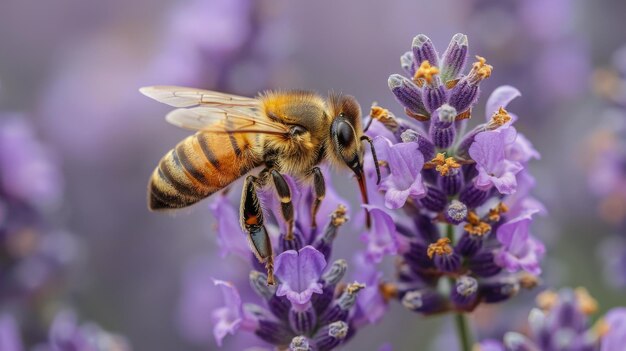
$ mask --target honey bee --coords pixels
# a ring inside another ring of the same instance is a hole
[[[353,96],[332,93],[326,100],[316,93],[305,91],[263,92],[256,99],[205,90],[171,86],[141,87],[140,92],[153,99],[177,108],[166,115],[166,120],[174,125],[196,131],[194,135],[187,137],[163,157],[154,171],[148,184],[148,205],[150,210],[163,210],[187,207],[219,191],[257,167],[264,166],[258,175],[246,175],[240,205],[240,223],[249,240],[252,251],[260,262],[265,263],[268,274],[268,283],[273,283],[273,254],[257,192],[271,181],[281,203],[281,213],[287,225],[286,239],[293,239],[294,211],[289,187],[282,175],[288,174],[300,180],[312,182],[313,200],[311,211],[313,220],[312,226],[316,226],[315,216],[325,195],[325,181],[318,165],[326,161],[339,168],[348,168],[354,172],[359,186],[363,202],[368,204],[368,199],[363,165],[364,149],[361,142],[369,142],[379,181],[380,174],[372,141],[362,130],[360,106]],[[369,227],[369,213],[366,218]]]

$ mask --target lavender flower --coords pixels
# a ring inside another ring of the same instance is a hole
[[[47,289],[55,279],[59,278],[65,268],[76,256],[77,246],[76,240],[71,234],[61,230],[56,230],[51,226],[49,217],[54,207],[59,204],[62,187],[60,171],[50,150],[36,138],[31,127],[22,116],[15,115],[2,120],[0,124],[0,251],[3,257],[0,267],[0,305],[12,301],[25,301],[39,292],[52,292],[54,289]]]
[[[408,78],[395,74],[389,77],[389,87],[409,118],[403,120],[381,106],[373,106],[370,114],[372,127],[368,132],[377,147],[383,179],[378,189],[383,195],[385,208],[394,209],[403,208],[410,218],[394,217],[395,226],[385,225],[379,232],[394,233],[393,240],[382,240],[388,252],[397,252],[402,258],[399,265],[399,280],[391,290],[406,308],[425,314],[472,311],[480,302],[491,303],[503,301],[517,294],[520,289],[534,287],[541,272],[540,262],[545,250],[542,243],[528,232],[534,214],[541,212],[544,207],[530,196],[534,181],[527,171],[528,162],[540,156],[530,142],[512,126],[518,117],[506,111],[507,104],[521,94],[517,89],[507,85],[496,89],[486,102],[487,121],[468,131],[466,125],[478,100],[481,82],[491,76],[493,68],[483,57],[477,56],[468,73],[464,71],[468,53],[468,41],[465,35],[457,34],[452,39],[444,55],[439,56],[431,40],[424,35],[418,35],[413,42],[412,51],[402,55],[401,65],[412,76]],[[373,165],[369,164],[367,174],[373,179]],[[382,210],[372,208],[372,215]]]
[[[50,327],[47,340],[31,349],[37,351],[66,351],[70,350],[83,351],[130,351],[131,347],[124,337],[106,331],[94,323],[87,323],[82,325],[78,325],[77,317],[71,310],[64,310],[56,314],[56,315]],[[25,350],[17,323],[11,315],[0,315],[0,349],[4,351],[21,351]]]
[[[583,287],[573,290],[565,287],[558,292],[546,291],[537,296],[537,302],[539,307],[532,310],[528,318],[529,330],[529,335],[525,335],[515,332],[506,332],[502,343],[494,340],[486,340],[480,343],[479,351],[506,351],[529,350],[546,351],[569,350],[594,351],[615,351],[623,349],[626,338],[626,308],[616,308],[610,311],[591,328],[587,317],[597,311],[597,303]]]
[[[610,285],[619,288],[626,288],[626,236],[624,235],[626,226],[626,91],[626,47],[616,51],[613,60],[614,69],[606,69],[598,71],[597,91],[604,100],[605,105],[605,111],[596,128],[588,138],[585,147],[588,153],[586,165],[588,177],[589,190],[599,199],[599,212],[601,217],[615,227],[615,231],[619,234],[606,238],[600,247],[600,255],[605,267],[605,274]]]
[[[338,228],[347,221],[347,208],[341,205],[331,210],[337,199],[332,188],[327,187],[327,196],[318,214],[317,222],[325,226],[312,227],[310,206],[313,200],[310,187],[296,183],[291,178],[287,178],[295,210],[294,240],[285,239],[285,227],[280,225],[280,203],[270,190],[261,195],[267,214],[268,222],[274,219],[276,223],[268,225],[275,254],[275,274],[277,285],[268,285],[264,270],[249,252],[244,257],[254,265],[249,277],[251,287],[262,301],[262,305],[247,303],[233,283],[215,280],[214,284],[219,287],[224,298],[224,305],[213,312],[214,335],[219,346],[227,334],[242,334],[255,335],[259,343],[292,350],[331,350],[344,343],[355,334],[357,329],[378,319],[368,319],[363,308],[356,305],[366,285],[356,282],[348,284],[341,283],[347,269],[347,262],[343,260],[329,261]],[[375,270],[361,277],[374,285],[367,293],[368,301],[380,301],[378,286],[380,277]],[[231,213],[224,198],[216,198],[212,208],[220,208],[220,214]],[[382,214],[375,214],[374,225],[382,229],[389,225]],[[385,251],[383,241],[371,242],[371,251],[381,254],[379,250]],[[237,218],[224,217],[219,220],[220,227],[230,227],[227,221],[237,222]],[[231,234],[231,240],[245,241],[245,237]],[[385,311],[379,308],[375,313],[379,316]],[[226,247],[234,247],[240,244],[231,243]],[[396,233],[388,228],[388,236]]]

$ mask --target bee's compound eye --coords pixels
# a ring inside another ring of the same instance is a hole
[[[304,127],[297,125],[292,125],[290,128],[290,135],[294,136],[301,135],[307,132],[307,131]]]
[[[354,141],[355,137],[353,129],[349,123],[343,121],[338,123],[336,131],[336,135],[338,144],[344,147],[351,145]]]

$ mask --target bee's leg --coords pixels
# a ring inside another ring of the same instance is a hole
[[[313,187],[314,197],[311,210],[311,226],[313,229],[317,228],[316,215],[320,207],[321,202],[324,198],[326,193],[325,180],[323,175],[319,167],[315,167],[312,169],[313,179]]]
[[[275,188],[280,200],[281,204],[281,210],[283,217],[286,222],[287,226],[287,232],[285,236],[287,240],[294,240],[293,232],[294,214],[294,210],[292,202],[290,189],[288,184],[280,173],[273,169],[270,172]]]
[[[240,207],[240,223],[243,230],[247,235],[253,252],[259,261],[265,264],[268,276],[267,280],[269,285],[274,285],[273,266],[273,253],[270,239],[264,224],[264,219],[261,206],[257,194],[257,190],[259,186],[259,179],[252,175],[250,175],[245,178]]]

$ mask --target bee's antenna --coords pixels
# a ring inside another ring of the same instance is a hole
[[[366,141],[369,143],[371,150],[377,176],[377,185],[380,184],[381,176],[379,165],[374,145],[372,140],[369,136],[365,135],[364,135],[360,137],[361,141]]]

